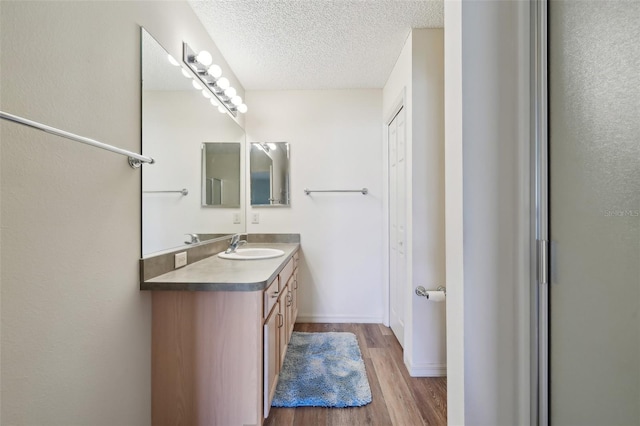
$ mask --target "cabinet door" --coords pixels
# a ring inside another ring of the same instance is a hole
[[[279,300],[278,313],[278,320],[277,324],[279,337],[279,352],[280,356],[279,361],[279,367],[281,367],[286,353],[287,345],[287,337],[288,333],[286,325],[287,311],[287,286],[282,290],[282,294]]]
[[[294,272],[293,278],[292,289],[292,293],[293,301],[291,323],[292,328],[296,321],[298,314],[298,269],[296,268]]]
[[[294,322],[293,313],[294,283],[293,274],[289,281],[287,286],[286,305],[286,335],[287,343],[288,345],[293,329]]]
[[[264,373],[264,417],[267,419],[271,404],[276,387],[281,364],[280,359],[280,354],[281,350],[280,343],[281,318],[279,310],[278,301],[264,325],[264,347],[263,351]]]

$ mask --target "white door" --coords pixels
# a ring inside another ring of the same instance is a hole
[[[405,294],[407,290],[406,277],[405,237],[406,221],[406,187],[405,134],[405,127],[404,110],[402,107],[388,126],[389,156],[389,243],[390,263],[389,267],[390,275],[389,289],[390,293],[390,322],[391,328],[401,345],[404,346],[404,330]]]

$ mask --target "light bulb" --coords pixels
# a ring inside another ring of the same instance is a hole
[[[182,68],[181,71],[183,76],[187,78],[192,78],[191,74],[184,68]]]
[[[179,63],[169,54],[168,53],[167,58],[168,60],[171,65],[175,66],[179,66]]]
[[[193,80],[192,83],[193,87],[197,90],[201,90],[203,89],[201,85],[195,80]]]
[[[238,106],[242,104],[242,98],[239,96],[233,96],[231,99],[231,103],[236,106]]]
[[[218,106],[218,111],[221,113],[226,113],[226,111],[227,111],[225,107],[221,105]]]
[[[232,87],[228,87],[224,92],[225,96],[231,98],[235,96],[236,96],[236,89]]]
[[[216,83],[217,86],[223,90],[229,88],[230,84],[229,80],[227,78],[221,77]]]
[[[206,98],[209,99],[213,96],[212,95],[207,89],[203,89],[202,91],[202,95]]]
[[[220,78],[222,74],[222,72],[221,67],[215,64],[213,64],[208,68],[207,73],[209,75],[216,79]]]
[[[210,100],[211,105],[213,105],[215,107],[219,107],[220,105],[218,101],[214,98],[212,97]]]
[[[270,149],[271,150],[275,150],[277,149],[277,145],[273,143],[268,143],[266,144]]]
[[[196,56],[196,60],[203,65],[207,67],[211,65],[213,60],[212,55],[208,52],[203,50]]]
[[[242,104],[238,106],[237,109],[240,113],[244,113],[243,114],[247,112],[248,108],[245,104]]]

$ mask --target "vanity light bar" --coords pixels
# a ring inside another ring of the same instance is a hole
[[[218,65],[212,64],[213,59],[209,53],[205,51],[197,53],[186,43],[183,42],[183,61],[194,73],[203,86],[211,92],[220,103],[219,111],[223,112],[227,111],[236,117],[238,112],[246,113],[247,107],[242,101],[240,97],[236,95],[236,90],[230,86],[228,78],[222,77],[222,70]]]

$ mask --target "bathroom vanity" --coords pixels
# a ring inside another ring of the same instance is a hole
[[[176,59],[145,29],[141,28],[142,152],[157,160],[154,167],[142,169],[142,250],[140,288],[152,292],[152,425],[261,425],[268,412],[297,313],[299,234],[250,234],[248,248],[276,248],[284,251],[280,257],[256,260],[223,259],[216,255],[229,247],[230,238],[204,242],[204,234],[236,234],[245,231],[245,194],[250,190],[252,206],[281,208],[290,205],[290,145],[285,142],[252,143],[250,154],[250,182],[245,178],[247,167],[245,132],[232,107],[222,114],[202,100],[200,90],[194,92],[192,78],[205,85],[204,94],[217,97],[217,92],[209,90],[218,78],[206,71],[189,45],[183,41],[182,60],[185,67],[176,67],[166,58]],[[199,192],[199,200],[192,199]]]
[[[282,364],[298,310],[298,276],[299,242],[289,243],[251,243],[246,247],[266,247],[277,248],[284,251],[283,256],[261,260],[230,260],[211,255],[181,268],[152,277],[158,270],[158,266],[142,260],[141,290],[152,290],[152,425],[261,425],[268,414]],[[221,247],[215,245],[210,250],[219,252]],[[168,261],[156,258],[160,265]]]

